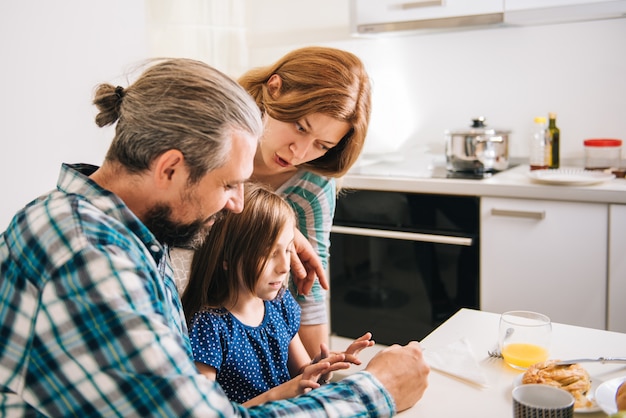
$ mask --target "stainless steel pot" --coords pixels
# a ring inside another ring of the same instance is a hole
[[[508,138],[511,131],[491,129],[486,126],[484,117],[473,118],[469,130],[445,131],[446,143],[446,155],[447,169],[451,171],[476,172],[499,171],[507,169],[509,165]]]

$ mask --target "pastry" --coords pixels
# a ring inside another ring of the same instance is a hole
[[[623,381],[618,388],[616,395],[616,401],[617,407],[619,411],[626,411],[626,381]]]
[[[554,364],[559,360],[549,360],[545,362],[535,364],[529,367],[522,377],[522,383],[527,384],[531,383],[546,384],[566,390],[574,396],[575,400],[575,409],[580,408],[587,408],[592,406],[592,402],[587,398],[587,394],[591,387],[591,382],[588,372],[579,364],[575,364],[560,366]]]

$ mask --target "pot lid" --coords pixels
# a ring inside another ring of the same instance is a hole
[[[507,135],[512,131],[508,130],[503,130],[491,128],[486,125],[486,119],[483,115],[472,119],[469,129],[465,129],[452,131],[449,131],[450,134],[455,135],[464,135],[468,136],[481,135]]]

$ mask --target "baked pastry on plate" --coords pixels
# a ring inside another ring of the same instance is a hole
[[[582,408],[587,408],[592,406],[592,402],[588,399],[587,395],[591,387],[591,382],[589,374],[580,364],[562,365],[563,366],[556,365],[557,360],[548,360],[548,361],[535,364],[529,367],[523,375],[522,380],[523,384],[535,383],[551,385],[568,391],[575,397],[575,409]]]
[[[616,404],[619,412],[620,411],[626,411],[626,381],[624,381],[618,388],[616,394]]]

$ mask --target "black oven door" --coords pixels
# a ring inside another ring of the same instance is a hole
[[[382,344],[405,343],[411,340],[420,340],[462,307],[479,308],[479,197],[457,196],[359,190],[346,192],[338,199],[331,239],[330,283],[331,332],[336,335],[355,339],[368,331],[372,332],[375,341]]]

